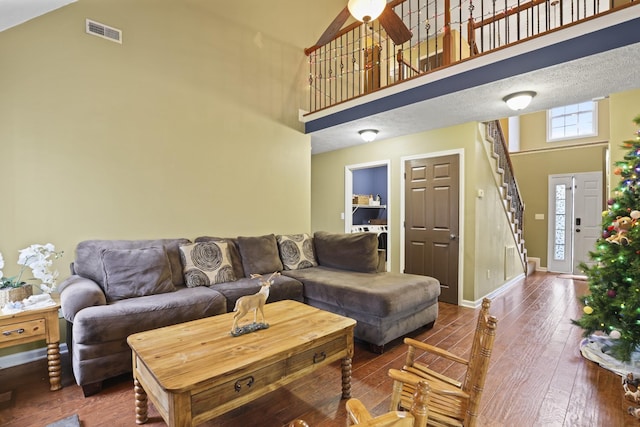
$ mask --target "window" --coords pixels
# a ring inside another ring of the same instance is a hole
[[[560,140],[582,138],[597,135],[597,103],[592,101],[582,103],[559,107],[548,110],[547,119],[547,142],[552,142]]]

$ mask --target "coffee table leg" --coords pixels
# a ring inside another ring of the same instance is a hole
[[[134,378],[134,388],[136,412],[136,424],[145,424],[148,420],[148,404],[147,395],[145,391],[139,382],[137,378]]]
[[[61,389],[61,366],[59,348],[59,342],[49,343],[48,342],[47,347],[48,370],[50,385],[50,390],[53,391]]]
[[[341,362],[342,378],[342,398],[347,399],[351,398],[351,387],[352,365],[352,361],[351,357],[344,357]]]

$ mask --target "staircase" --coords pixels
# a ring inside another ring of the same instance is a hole
[[[501,192],[505,212],[510,222],[515,244],[521,260],[523,268],[527,276],[531,274],[535,271],[535,263],[528,261],[523,234],[524,225],[523,221],[524,217],[524,206],[513,170],[503,132],[498,120],[484,123],[485,127],[485,139],[487,143],[485,148],[490,156],[495,162],[495,172],[496,182]]]

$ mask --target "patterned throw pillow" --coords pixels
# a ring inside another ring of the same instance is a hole
[[[307,234],[296,234],[294,235],[281,235],[277,236],[277,240],[281,259],[284,266],[285,270],[295,270],[313,267],[318,265],[314,252],[312,237]]]
[[[236,279],[230,259],[228,246],[228,242],[218,241],[210,241],[179,246],[182,260],[185,283],[187,287],[206,286],[220,283],[236,281]]]

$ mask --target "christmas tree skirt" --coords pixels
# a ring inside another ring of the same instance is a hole
[[[632,353],[630,361],[626,362],[620,361],[609,354],[609,350],[614,340],[609,337],[600,335],[592,335],[587,338],[583,339],[580,344],[580,353],[587,359],[597,363],[602,367],[624,377],[629,373],[633,373],[635,378],[640,377],[640,351]]]

